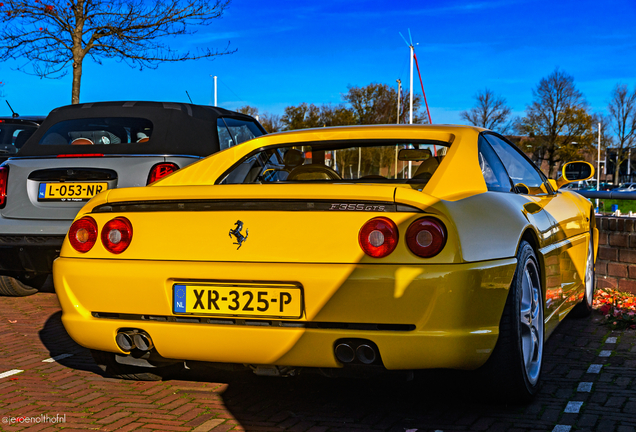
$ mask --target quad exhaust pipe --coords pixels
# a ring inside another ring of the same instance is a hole
[[[371,342],[363,340],[345,340],[347,341],[342,341],[336,345],[334,352],[337,359],[341,362],[347,364],[353,363],[355,361],[365,365],[369,365],[375,363],[379,358],[379,353],[377,347]]]
[[[136,348],[142,351],[150,351],[154,346],[151,337],[144,330],[127,330],[123,331],[119,331],[116,336],[116,342],[119,348],[128,352]]]

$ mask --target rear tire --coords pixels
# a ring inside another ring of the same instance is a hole
[[[28,286],[16,279],[12,277],[8,276],[0,276],[0,295],[6,296],[17,297],[27,296],[32,295],[38,292],[38,289],[34,288]]]
[[[529,401],[538,391],[542,366],[544,340],[543,297],[538,263],[534,250],[526,241],[521,241],[517,255],[517,265],[500,323],[498,340],[490,358],[480,370],[482,377],[482,384],[490,388],[495,398],[522,402]]]
[[[592,311],[593,299],[596,286],[594,258],[593,241],[592,232],[590,232],[590,239],[588,249],[585,274],[584,279],[585,288],[584,297],[580,303],[576,304],[570,313],[571,317],[579,318],[588,317]]]
[[[101,370],[113,377],[122,379],[142,381],[159,381],[177,372],[181,369],[181,364],[176,364],[154,368],[150,368],[121,364],[116,361],[115,353],[96,350],[90,350],[92,357]]]

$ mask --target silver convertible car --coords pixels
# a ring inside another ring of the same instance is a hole
[[[64,238],[76,214],[88,200],[101,191],[121,187],[145,186],[183,167],[211,154],[264,134],[262,126],[250,116],[215,107],[178,103],[152,102],[103,102],[72,105],[55,109],[15,155],[0,165],[0,295],[21,296],[35,293],[44,283],[52,270],[52,262],[57,257]]]

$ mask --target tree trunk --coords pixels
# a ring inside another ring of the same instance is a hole
[[[553,178],[553,170],[556,164],[556,158],[555,156],[556,148],[552,147],[547,150],[548,154],[548,178]]]
[[[80,92],[82,72],[82,59],[74,59],[73,69],[72,92],[72,99],[71,104],[79,104],[80,96]]]

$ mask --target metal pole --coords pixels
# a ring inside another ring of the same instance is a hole
[[[400,124],[400,112],[401,90],[401,79],[397,79],[398,86],[397,105],[397,124]],[[397,179],[398,167],[398,147],[396,144],[395,151],[395,159],[394,174],[396,179]]]
[[[600,164],[601,144],[601,124],[599,121],[598,126],[598,146],[597,144],[598,149],[597,168],[597,191],[599,190],[600,184]],[[597,206],[598,208],[598,204],[597,202]]]
[[[399,79],[397,79],[398,86],[397,103],[397,124],[400,124],[400,109],[401,89],[401,80]]]
[[[413,124],[413,85],[413,71],[414,53],[414,49],[413,45],[410,45],[410,103],[410,109],[409,124]],[[409,179],[411,178],[412,174],[412,161],[409,161],[408,167]]]
[[[413,124],[413,66],[414,48],[411,44],[410,47],[410,109],[409,124]]]
[[[217,104],[217,76],[214,76],[214,105],[216,108]]]
[[[631,182],[631,146],[628,150],[628,164],[627,169],[628,181]]]

